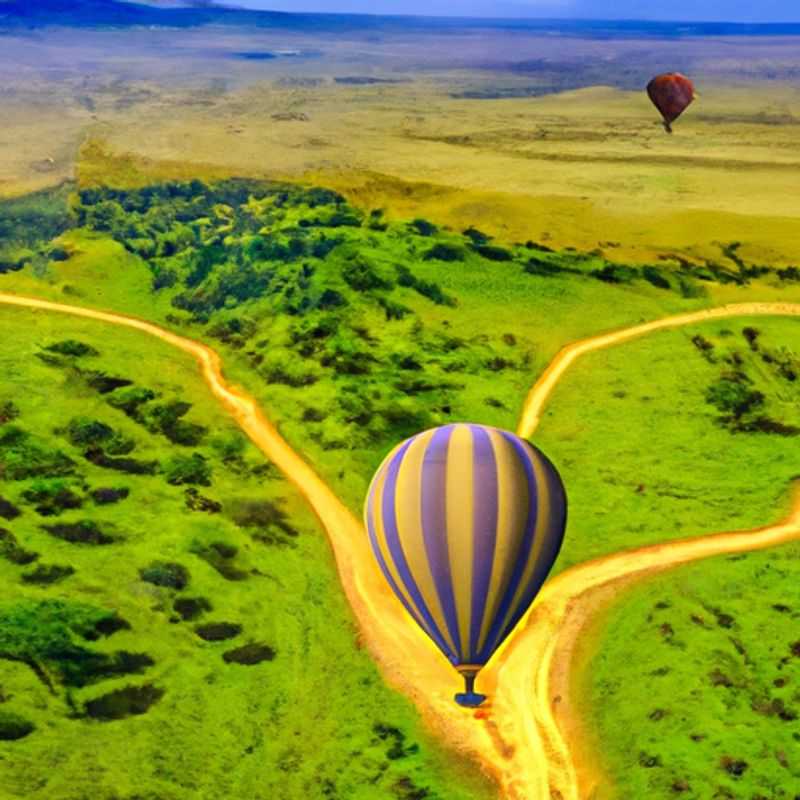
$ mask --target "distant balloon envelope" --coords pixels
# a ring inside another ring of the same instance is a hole
[[[416,622],[465,678],[466,692],[455,697],[464,706],[477,706],[486,698],[474,692],[474,678],[528,609],[545,580],[560,550],[566,522],[566,497],[562,481],[550,461],[533,445],[509,432],[479,424],[452,424],[419,433],[397,446],[383,462],[372,481],[365,506],[365,518],[373,551],[387,582]]]
[[[655,77],[647,84],[647,93],[651,100],[662,116],[665,129],[668,133],[672,132],[671,123],[675,121],[691,103],[695,97],[694,85],[690,79],[679,73],[665,73]]]

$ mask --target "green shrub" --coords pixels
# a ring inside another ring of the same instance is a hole
[[[31,722],[16,714],[11,712],[0,710],[0,740],[5,741],[11,741],[21,739],[27,736],[35,730],[35,725]]]
[[[198,485],[209,486],[211,483],[212,469],[206,458],[198,453],[194,453],[189,456],[175,456],[168,461],[165,470],[166,481],[172,485]]]
[[[71,459],[59,451],[51,450],[37,441],[34,437],[18,427],[9,425],[0,431],[0,476],[6,480],[16,481],[39,477],[63,477],[75,473],[75,464]]]
[[[190,577],[188,570],[183,565],[173,562],[168,562],[156,561],[139,571],[139,575],[143,581],[159,586],[174,589],[179,591],[184,589],[189,585]]]
[[[434,224],[422,218],[416,218],[409,223],[410,229],[422,236],[429,237],[435,235],[438,231],[438,227]]]
[[[513,253],[507,249],[496,245],[486,244],[476,244],[472,247],[479,255],[488,260],[496,262],[510,262],[513,258]]]
[[[100,354],[96,349],[82,342],[75,340],[69,339],[48,345],[43,349],[62,355],[74,357],[96,356]]]
[[[447,262],[452,262],[463,261],[466,256],[466,250],[461,246],[449,243],[439,242],[432,246],[422,257],[426,260],[437,260]]]
[[[0,402],[0,426],[19,418],[20,413],[19,409],[13,401],[9,400]]]
[[[342,267],[341,274],[346,283],[357,291],[364,292],[377,289],[392,289],[392,282],[379,274],[376,268],[372,265],[361,254],[356,254],[346,260]]]
[[[114,433],[113,429],[109,426],[102,422],[84,417],[78,417],[71,420],[68,425],[67,430],[68,439],[74,445],[80,447],[100,444],[107,441],[113,437]]]

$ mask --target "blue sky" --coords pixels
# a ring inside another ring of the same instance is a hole
[[[659,3],[655,0],[234,0],[224,0],[231,5],[287,11],[403,14],[434,14],[441,15],[533,17],[540,16],[614,19],[685,20],[767,22],[787,22],[800,21],[800,0],[663,0]]]

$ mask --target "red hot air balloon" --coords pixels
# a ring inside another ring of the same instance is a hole
[[[654,77],[647,86],[647,92],[649,97],[662,116],[665,129],[668,133],[672,133],[671,123],[679,117],[695,98],[694,85],[690,79],[679,73],[666,73]]]

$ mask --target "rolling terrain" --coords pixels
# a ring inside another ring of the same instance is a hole
[[[791,800],[797,784],[797,509],[792,503],[800,404],[798,233],[797,29],[770,27],[517,23],[284,15],[55,1],[45,4],[0,3],[0,112],[8,122],[0,136],[0,361],[0,576],[8,590],[0,598],[0,785],[14,797],[127,799],[233,795],[327,798],[562,800],[697,797]],[[550,583],[517,633],[478,680],[492,701],[472,716],[451,703],[459,680],[418,634],[377,575],[358,519],[367,482],[387,451],[407,434],[457,419],[497,425],[536,439],[564,476],[572,506],[567,538]],[[702,95],[666,138],[640,89],[653,72],[678,67],[696,78]]]

